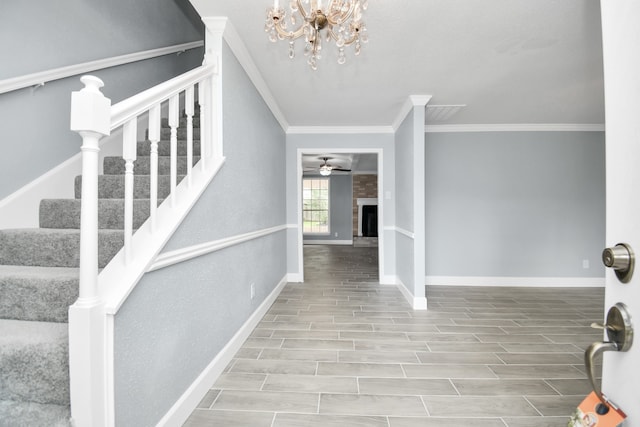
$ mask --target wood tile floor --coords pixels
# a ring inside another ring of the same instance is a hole
[[[476,287],[431,287],[427,289],[429,311],[413,311],[396,287],[379,285],[377,273],[377,248],[357,248],[337,246],[305,246],[305,284],[287,284],[270,310],[184,426],[191,427],[211,426],[290,427],[370,426],[403,427],[416,426],[527,427],[566,426],[569,415],[590,390],[582,362],[583,352],[588,344],[601,339],[601,332],[590,328],[589,323],[603,319],[603,289]]]

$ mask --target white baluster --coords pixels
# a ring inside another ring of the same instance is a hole
[[[124,212],[124,244],[125,262],[130,263],[132,256],[132,252],[131,241],[133,233],[133,203],[134,181],[134,167],[133,163],[136,159],[137,125],[137,119],[135,118],[125,123],[123,127],[123,157],[125,161],[125,189]]]
[[[104,304],[98,292],[97,282],[98,270],[98,165],[99,141],[101,137],[110,134],[111,102],[98,90],[104,85],[101,80],[92,76],[83,76],[81,80],[85,87],[78,92],[72,92],[70,129],[79,133],[82,137],[82,175],[79,298],[69,309],[69,349],[71,416],[76,426],[103,426],[106,412],[105,401],[105,373],[106,361],[104,352],[105,330]]]
[[[152,231],[156,230],[158,195],[158,142],[160,141],[161,109],[159,104],[152,107],[149,111],[149,129],[150,151],[150,218]]]
[[[207,118],[208,105],[207,104],[207,83],[209,79],[205,79],[198,83],[198,101],[200,108],[200,157],[201,155],[200,163],[202,171],[206,169],[207,144],[208,142],[208,129],[210,122]]]
[[[193,126],[194,104],[194,87],[192,86],[187,88],[185,92],[185,112],[187,120],[187,176],[189,187],[192,182],[192,176],[191,176],[193,160]]]
[[[177,94],[169,98],[169,115],[168,119],[171,130],[170,145],[170,168],[171,190],[171,207],[175,206],[176,193],[175,191],[177,183],[177,129],[179,122],[179,98]]]
[[[222,147],[222,95],[219,74],[215,74],[210,77],[211,82],[210,97],[211,124],[209,128],[210,148],[209,152],[212,157],[216,159],[221,159],[223,154]],[[217,72],[218,72],[220,68],[218,63]]]

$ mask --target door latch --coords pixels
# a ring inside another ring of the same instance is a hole
[[[633,327],[630,314],[625,304],[619,302],[610,308],[607,315],[606,324],[591,323],[591,327],[603,329],[607,332],[608,341],[602,342],[597,342],[590,345],[585,352],[584,360],[588,377],[595,393],[602,403],[608,406],[608,404],[602,393],[600,388],[597,383],[594,368],[594,359],[599,355],[606,351],[620,351],[624,352],[628,351],[633,342]]]

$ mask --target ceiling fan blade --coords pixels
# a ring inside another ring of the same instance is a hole
[[[340,171],[351,172],[351,169],[346,169],[334,167],[333,166],[332,171]]]

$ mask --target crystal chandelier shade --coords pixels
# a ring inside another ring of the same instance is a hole
[[[326,43],[334,41],[338,50],[338,63],[343,65],[346,61],[345,47],[353,45],[355,55],[360,55],[362,44],[368,42],[368,34],[365,24],[362,20],[362,16],[368,5],[368,0],[289,0],[289,13],[279,6],[280,0],[274,0],[273,6],[268,8],[265,29],[269,36],[270,41],[289,40],[289,56],[292,60],[295,56],[294,43],[296,39],[304,37],[305,43],[304,55],[308,57],[307,61],[312,70],[317,70],[317,63],[320,58],[323,47],[323,37]]]

